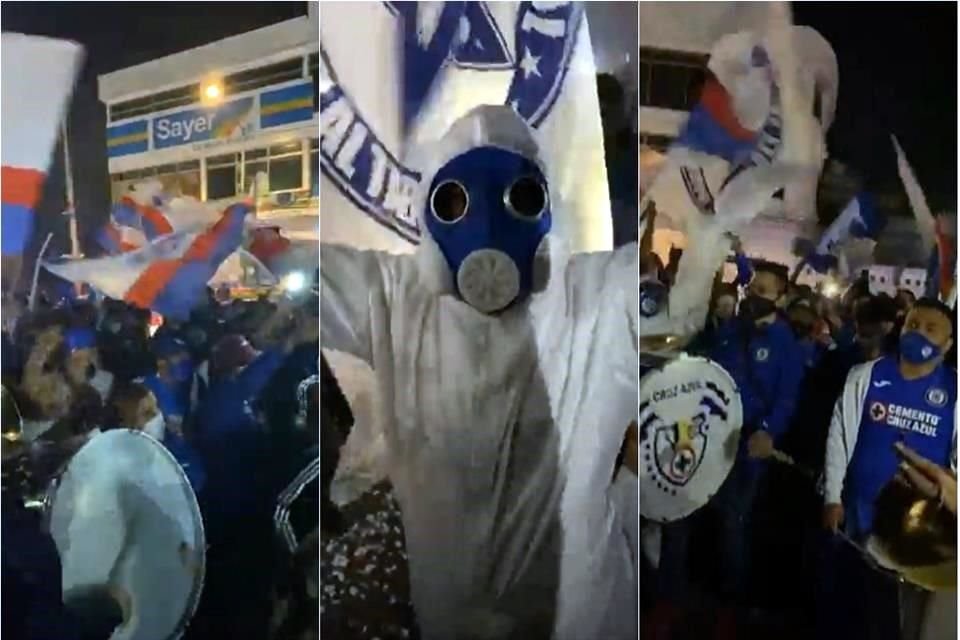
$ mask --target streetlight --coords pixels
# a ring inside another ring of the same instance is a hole
[[[201,82],[201,102],[208,106],[214,106],[222,100],[224,93],[224,88],[220,78],[211,78]]]

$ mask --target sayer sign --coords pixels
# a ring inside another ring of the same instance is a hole
[[[249,134],[255,125],[255,119],[252,113],[254,109],[254,97],[248,97],[223,104],[217,108],[205,109],[192,109],[154,118],[152,128],[153,148],[158,149],[219,139],[229,139]]]

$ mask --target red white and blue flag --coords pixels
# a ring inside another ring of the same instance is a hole
[[[70,99],[83,56],[82,46],[72,42],[5,32],[2,36],[2,69],[0,73],[2,88],[2,138],[0,142],[0,158],[2,165],[0,184],[2,207],[0,214],[0,241],[3,256],[21,256],[31,239],[34,223],[34,211],[41,193],[58,137],[60,125]]]
[[[243,239],[245,218],[252,208],[247,204],[234,204],[227,208],[216,223],[200,231],[181,231],[165,235],[140,248],[121,255],[95,259],[65,262],[48,262],[43,266],[56,275],[72,282],[86,282],[106,296],[176,319],[185,319],[196,305],[205,298],[207,285],[220,266],[240,245]]]

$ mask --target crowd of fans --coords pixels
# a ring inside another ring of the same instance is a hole
[[[909,613],[900,604],[896,581],[877,571],[843,535],[863,544],[868,530],[855,531],[860,507],[873,503],[854,494],[868,480],[879,484],[895,477],[897,461],[893,447],[868,449],[866,435],[855,452],[831,453],[844,445],[840,431],[851,428],[844,404],[854,395],[848,375],[858,365],[879,359],[874,370],[888,376],[872,386],[886,388],[902,406],[942,413],[939,437],[930,436],[925,454],[941,467],[949,467],[953,454],[952,439],[956,381],[955,311],[934,298],[917,299],[910,290],[898,290],[895,295],[871,293],[866,274],[835,296],[795,282],[784,265],[746,258],[735,244],[736,280],[715,282],[706,325],[684,350],[716,361],[729,372],[738,386],[744,410],[744,428],[732,473],[708,506],[687,519],[662,526],[658,558],[647,556],[641,577],[643,634],[646,639],[784,637],[895,639],[917,637],[904,631]],[[641,251],[641,297],[666,303],[673,270],[652,252]],[[862,423],[884,418],[876,414],[888,404],[869,401]],[[898,373],[898,367],[922,368],[915,376]],[[842,501],[832,494],[831,484],[845,487]],[[649,532],[657,526],[642,522]]]
[[[53,452],[32,475],[39,489],[55,477],[74,452],[100,433],[114,429],[139,429],[159,440],[182,466],[200,504],[207,543],[205,583],[198,610],[187,631],[187,638],[232,640],[317,637],[319,550],[318,429],[310,427],[319,421],[319,346],[316,294],[294,298],[219,303],[213,295],[184,322],[151,323],[151,313],[116,301],[62,300],[40,303],[30,312],[22,301],[6,299],[3,314],[3,385],[19,406],[23,419],[23,437],[33,451]],[[58,562],[47,563],[49,574],[38,574],[36,560],[43,553],[54,553],[41,515],[26,511],[21,491],[4,482],[4,587],[3,630],[9,637],[106,638],[110,633],[68,623],[69,635],[45,635],[37,629],[58,617],[56,597],[45,599],[41,591],[58,591],[60,582]],[[8,535],[7,522],[23,522],[23,536]]]

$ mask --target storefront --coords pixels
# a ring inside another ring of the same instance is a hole
[[[284,219],[305,218],[292,225],[299,236],[316,228],[319,178],[317,103],[319,58],[313,2],[310,14],[99,77],[99,96],[107,109],[107,146],[112,198],[116,200],[134,183],[148,179],[159,179],[170,193],[213,202],[234,200],[256,191],[258,217]]]

